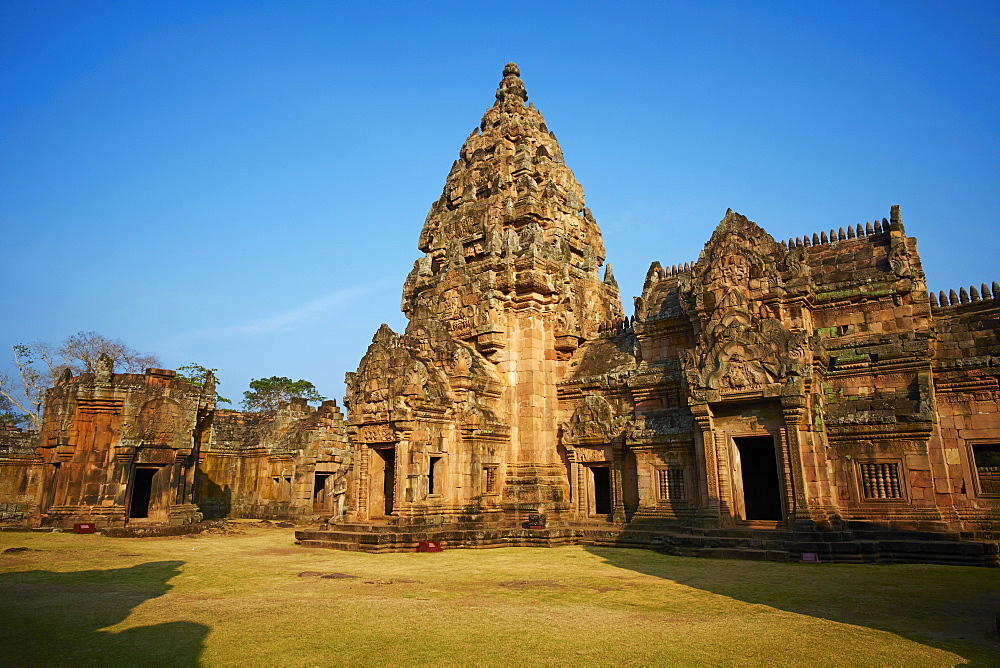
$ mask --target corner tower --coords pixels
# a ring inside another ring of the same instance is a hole
[[[403,337],[381,327],[356,374],[348,374],[348,405],[359,458],[354,514],[358,519],[448,516],[470,512],[501,513],[510,521],[537,510],[557,514],[569,508],[568,468],[558,450],[557,384],[565,378],[573,351],[608,325],[622,319],[621,301],[610,268],[599,276],[605,255],[600,229],[585,205],[582,188],[564,161],[562,151],[540,112],[530,105],[516,64],[507,64],[493,104],[464,144],[448,175],[442,195],[432,206],[419,237],[420,256],[405,282],[401,307],[410,322]]]

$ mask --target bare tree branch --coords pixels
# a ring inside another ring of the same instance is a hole
[[[134,350],[118,339],[109,339],[93,331],[76,333],[57,346],[39,340],[29,345],[20,344],[13,346],[13,363],[18,371],[19,379],[5,374],[0,375],[0,396],[5,397],[14,408],[23,412],[36,430],[40,427],[46,389],[54,385],[64,370],[68,369],[75,374],[93,372],[97,360],[101,354],[107,354],[113,361],[118,371],[129,373],[141,373],[147,368],[160,366],[160,360],[154,355],[144,354]]]
[[[45,380],[42,373],[33,365],[34,361],[31,347],[19,344],[13,347],[13,362],[18,371],[19,379],[15,380],[6,374],[0,375],[0,393],[9,401],[11,405],[24,413],[30,421],[33,428],[38,429],[41,423],[42,405],[44,398]]]
[[[55,351],[65,365],[69,366],[75,373],[86,372],[93,372],[95,363],[101,354],[107,354],[113,361],[115,366],[119,371],[129,373],[141,373],[147,368],[160,366],[159,359],[154,355],[143,354],[129,347],[119,339],[109,339],[95,332],[78,332],[65,340]],[[61,369],[56,372],[56,378],[61,373]]]

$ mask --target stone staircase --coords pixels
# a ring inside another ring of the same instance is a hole
[[[306,547],[318,547],[375,553],[398,552],[415,552],[422,541],[437,541],[445,548],[536,547],[549,547],[578,544],[577,530],[567,527],[533,529],[506,527],[486,527],[476,524],[421,525],[400,527],[375,524],[339,524],[328,530],[299,530],[295,534],[299,544]]]
[[[882,529],[868,525],[852,526],[840,531],[798,530],[770,530],[750,528],[700,529],[591,522],[534,529],[476,523],[436,525],[394,526],[383,524],[340,524],[324,529],[296,531],[297,542],[303,546],[378,553],[416,551],[421,541],[438,541],[443,548],[544,547],[578,545],[650,549],[670,555],[771,561],[799,561],[804,553],[815,553],[821,563],[932,563],[956,565],[1000,566],[1000,541],[987,539],[971,540],[956,533],[936,533]]]
[[[582,532],[580,544],[622,547],[643,547],[671,555],[777,561],[799,561],[804,553],[814,553],[822,563],[934,563],[955,565],[1000,566],[1000,542],[989,540],[965,540],[958,534],[929,533],[875,529],[854,529],[842,531],[769,531],[754,529],[708,529],[685,531],[632,530],[625,528],[618,530],[590,530]]]

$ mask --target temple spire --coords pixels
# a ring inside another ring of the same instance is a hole
[[[413,322],[431,317],[446,323],[456,337],[493,353],[504,348],[497,333],[505,330],[508,299],[534,300],[557,305],[568,314],[561,323],[560,335],[580,340],[596,337],[604,323],[622,320],[622,307],[613,275],[604,283],[598,274],[606,255],[600,230],[585,203],[583,189],[565,163],[561,148],[538,109],[524,103],[528,98],[515,63],[506,64],[494,104],[485,111],[479,126],[466,138],[449,173],[440,198],[431,206],[417,244],[425,256],[417,260],[404,285],[401,308]]]
[[[505,67],[503,71],[503,78],[496,93],[497,102],[497,106],[504,107],[510,105],[514,105],[523,106],[527,101],[528,97],[523,83],[520,77],[520,71],[517,65],[510,61]]]

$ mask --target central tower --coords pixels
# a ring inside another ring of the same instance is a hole
[[[348,405],[359,451],[357,519],[441,517],[505,512],[511,521],[533,510],[558,514],[569,508],[568,468],[558,449],[557,383],[565,378],[573,351],[609,324],[622,320],[621,302],[610,269],[600,278],[605,252],[598,225],[584,203],[583,192],[540,112],[530,104],[516,64],[507,64],[494,103],[465,142],[448,175],[441,197],[432,206],[419,237],[420,256],[403,286],[402,308],[410,322],[400,338],[383,325],[355,375],[348,374]]]

